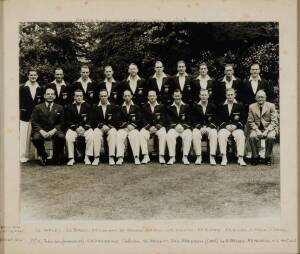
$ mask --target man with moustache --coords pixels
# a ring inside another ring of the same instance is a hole
[[[44,100],[43,95],[43,90],[40,86],[37,81],[38,77],[37,70],[33,69],[29,69],[28,74],[28,79],[25,83],[20,85],[19,90],[19,99],[20,121],[20,162],[23,163],[27,162],[29,160],[28,156],[29,144],[30,146],[31,125],[30,120],[32,112],[35,106],[39,104]]]
[[[40,158],[40,162],[42,166],[46,165],[48,155],[45,150],[44,141],[51,139],[53,140],[53,160],[56,164],[61,165],[63,158],[63,152],[65,141],[65,136],[63,132],[64,115],[64,111],[62,106],[58,104],[54,103],[55,97],[55,91],[51,88],[46,88],[44,95],[45,102],[37,105],[34,109],[31,116],[32,130],[32,141],[34,145],[37,149],[37,152]]]
[[[67,130],[66,135],[66,141],[68,152],[68,160],[67,166],[73,166],[75,162],[74,155],[74,146],[75,142],[78,137],[84,137],[86,145],[85,152],[85,157],[84,161],[87,166],[91,164],[89,157],[93,156],[93,131],[91,127],[91,120],[90,116],[91,106],[83,100],[83,91],[79,89],[74,91],[74,102],[66,107],[65,114],[65,121]]]
[[[210,151],[210,165],[216,165],[215,157],[217,148],[217,107],[209,101],[209,94],[208,90],[200,90],[199,96],[200,100],[197,104],[195,103],[193,107],[193,127],[194,125],[193,134],[193,146],[197,157],[195,163],[195,164],[200,165],[202,161],[202,147],[201,142],[203,136],[207,136],[209,141]]]
[[[150,90],[148,93],[148,102],[143,106],[144,126],[140,131],[141,137],[141,149],[143,156],[142,164],[150,162],[148,151],[148,141],[151,135],[155,135],[158,137],[159,147],[159,163],[164,164],[165,160],[164,155],[165,157],[166,139],[165,118],[165,114],[164,105],[157,103],[157,96],[155,90]]]

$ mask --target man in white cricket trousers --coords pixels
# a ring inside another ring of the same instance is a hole
[[[93,131],[90,123],[91,119],[90,118],[91,106],[83,100],[83,94],[82,90],[78,89],[74,91],[74,102],[67,107],[65,111],[67,131],[66,134],[66,141],[68,152],[68,156],[69,160],[67,164],[68,166],[72,166],[75,162],[74,155],[74,144],[77,138],[81,136],[85,138],[86,148],[85,153],[85,157],[84,161],[87,166],[91,164],[89,156],[93,156]]]
[[[150,90],[148,93],[148,101],[143,107],[144,123],[144,127],[140,130],[141,138],[141,149],[143,156],[142,164],[147,164],[150,160],[148,152],[148,141],[151,135],[157,135],[159,142],[159,161],[161,164],[165,164],[164,154],[165,156],[166,140],[166,130],[164,126],[165,124],[165,114],[164,105],[157,103],[157,96],[156,91]]]
[[[168,147],[169,153],[170,158],[167,164],[170,165],[174,164],[175,162],[176,141],[177,137],[181,137],[183,145],[183,153],[182,162],[186,165],[190,164],[189,163],[188,157],[192,141],[191,120],[191,115],[190,117],[191,112],[190,105],[183,103],[182,98],[182,94],[179,89],[175,89],[173,93],[173,97],[174,101],[172,105],[167,108],[167,122],[168,130],[166,138]]]
[[[99,164],[100,160],[100,152],[101,148],[104,144],[103,139],[106,138],[108,143],[109,165],[115,165],[115,161],[114,159],[116,151],[116,143],[117,129],[116,131],[117,123],[117,106],[111,104],[108,100],[108,90],[100,90],[99,94],[100,100],[99,104],[94,106],[92,109],[92,126],[94,129],[94,156],[95,158],[92,164],[95,166]]]
[[[139,106],[133,103],[132,98],[132,92],[129,90],[125,90],[123,93],[124,102],[121,107],[121,111],[120,118],[122,123],[119,130],[117,132],[117,151],[116,151],[118,159],[116,163],[118,165],[122,165],[123,163],[125,148],[125,143],[127,136],[131,147],[134,158],[135,165],[140,165],[139,155],[140,151],[140,140],[141,136],[139,131],[142,125],[142,121],[141,110]]]

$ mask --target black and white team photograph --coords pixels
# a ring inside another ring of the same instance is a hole
[[[102,220],[157,219],[255,218],[271,218],[280,216],[280,208],[279,51],[279,24],[274,22],[105,22],[21,22],[19,26],[19,124],[19,157],[21,168],[21,217],[23,221],[38,220]]]

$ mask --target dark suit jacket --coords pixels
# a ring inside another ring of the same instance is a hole
[[[59,97],[58,94],[55,83],[52,82],[46,86],[46,88],[50,87],[50,88],[54,89],[56,97],[54,101],[56,103],[60,105],[65,106],[73,102],[73,97],[72,90],[70,85],[66,83],[66,85],[61,86],[61,89]]]
[[[246,115],[244,107],[241,103],[234,103],[232,109],[231,113],[229,116],[228,106],[227,104],[220,106],[219,111],[219,119],[220,123],[219,127],[222,128],[224,128],[227,127],[225,126],[230,124],[238,126],[237,127],[237,129],[244,129],[244,126],[246,122]]]
[[[29,121],[33,110],[36,105],[42,103],[44,100],[43,94],[43,90],[41,87],[37,87],[35,98],[32,98],[29,87],[24,84],[21,84],[19,88],[19,102],[20,116],[20,120],[28,122]]]
[[[82,127],[86,130],[90,128],[91,128],[91,107],[88,103],[84,102],[80,106],[80,110],[79,114],[75,103],[73,103],[67,106],[65,110],[65,118],[66,128],[69,129],[75,130],[79,127],[81,126]]]
[[[157,83],[156,78],[150,77],[147,81],[147,94],[148,96],[148,91],[152,90],[156,91],[157,95],[157,100],[158,102],[163,104],[166,106],[171,104],[172,102],[172,82],[171,77],[167,75],[167,77],[164,77],[162,83],[161,90],[159,90]]]
[[[32,132],[32,136],[37,132],[41,130],[49,131],[55,128],[59,131],[63,131],[64,117],[64,110],[62,106],[54,103],[50,112],[48,110],[45,103],[42,103],[35,106],[31,116]]]
[[[181,89],[178,76],[173,76],[172,79],[172,94],[175,89],[179,89],[182,93],[182,101],[185,103],[192,105],[194,99],[193,90],[194,90],[193,87],[192,77],[188,75],[186,77],[184,86],[182,91]]]
[[[126,79],[122,81],[122,96],[123,98],[123,93],[125,90],[129,90],[132,92],[133,96],[132,101],[136,104],[140,106],[141,106],[146,103],[147,99],[147,92],[146,83],[145,79],[141,78],[141,79],[137,81],[137,86],[134,94],[132,90],[131,89],[129,84],[129,80]]]
[[[225,102],[226,98],[226,84],[223,80],[223,78],[217,82],[215,87],[214,96],[214,101],[216,105],[222,104]],[[235,89],[236,93],[236,100],[239,101],[243,102],[241,96],[242,96],[241,92],[242,88],[242,81],[238,78],[235,79],[237,80],[233,80],[232,84],[232,88]]]
[[[130,106],[129,113],[127,113],[126,106],[124,106],[122,105],[120,109],[121,113],[120,118],[122,123],[120,127],[121,128],[126,128],[129,124],[134,126],[137,129],[141,129],[143,124],[142,114],[141,109],[138,105],[135,104]]]
[[[207,81],[207,89],[209,93],[209,101],[214,103],[215,99],[216,83],[217,82],[213,79]],[[199,94],[201,89],[200,80],[198,79],[194,79],[193,82],[193,86],[192,84],[193,89],[192,94],[193,92],[193,102],[196,103],[199,101]]]
[[[102,107],[98,105],[94,105],[91,112],[92,126],[93,129],[98,128],[102,129],[103,125],[106,125],[111,128],[117,128],[121,125],[120,120],[120,116],[118,106],[111,104],[107,105],[105,116],[103,113]]]
[[[110,95],[109,95],[108,99],[111,104],[121,105],[123,99],[122,98],[122,90],[121,83],[116,81],[117,82],[112,82],[112,86]],[[104,81],[104,80],[100,82],[99,83],[97,90],[97,98],[98,96],[97,104],[99,101],[99,92],[104,89],[106,90],[106,85]]]
[[[88,83],[86,93],[84,90],[82,86],[81,82],[77,81],[73,83],[72,88],[72,94],[74,94],[74,91],[78,89],[82,90],[83,92],[85,102],[92,105],[93,104],[97,103],[99,100],[99,94],[97,95],[98,88],[97,87],[96,83],[92,81],[93,82]]]
[[[143,124],[145,129],[150,129],[150,127],[154,126],[158,129],[159,129],[164,126],[165,126],[166,123],[165,108],[163,104],[159,104],[154,107],[154,112],[151,111],[151,108],[149,103],[147,103],[143,106],[142,111],[143,109],[143,118],[144,122]]]
[[[167,109],[167,125],[168,129],[173,128],[178,124],[181,124],[184,128],[185,129],[191,128],[192,124],[191,117],[191,109],[189,105],[187,104],[182,104],[179,111],[179,116],[175,105],[170,105]]]
[[[217,108],[215,104],[209,103],[207,105],[205,115],[203,112],[202,106],[198,103],[193,105],[193,109],[192,112],[193,112],[192,116],[193,124],[195,128],[200,128],[204,126],[206,126],[212,128],[217,128],[218,123],[217,120]]]

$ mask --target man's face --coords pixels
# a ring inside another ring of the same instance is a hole
[[[208,100],[209,96],[207,91],[201,91],[199,96],[201,101],[201,102],[206,103]]]
[[[226,92],[226,97],[227,101],[232,103],[234,101],[235,97],[235,92],[231,90],[230,90]]]
[[[46,102],[53,102],[55,98],[56,98],[55,93],[53,89],[48,89],[45,91],[44,98]]]
[[[155,64],[155,68],[153,69],[155,69],[155,73],[160,74],[164,71],[164,68],[162,63],[159,62]]]
[[[105,77],[109,79],[112,78],[114,72],[113,71],[111,67],[107,67],[106,69],[105,67],[104,75],[105,73]]]
[[[260,69],[259,65],[258,65],[254,64],[256,65],[251,66],[250,72],[252,77],[256,78],[259,74],[260,73]]]
[[[138,70],[137,66],[133,65],[130,65],[128,70],[128,74],[129,72],[130,76],[135,77],[137,75],[138,71]]]
[[[184,63],[179,63],[177,66],[177,70],[179,74],[184,74],[186,71],[186,67]]]
[[[100,100],[101,104],[106,104],[108,100],[108,93],[105,91],[101,91],[99,95]]]
[[[77,104],[81,104],[83,100],[83,93],[81,92],[75,92],[74,97],[74,99]]]
[[[149,91],[148,95],[148,99],[150,103],[155,103],[157,99],[157,96],[155,91]]]
[[[266,100],[266,98],[265,94],[262,93],[258,93],[256,96],[256,101],[257,101],[259,105],[263,105]]]
[[[89,76],[90,73],[89,68],[81,68],[81,72],[80,75],[81,73],[81,77],[83,80],[87,80]]]
[[[231,66],[227,66],[227,68],[226,66],[224,72],[226,77],[230,79],[232,78],[234,72],[232,67]]]
[[[129,91],[125,91],[123,95],[123,98],[126,103],[130,103],[132,99],[132,95]]]
[[[208,72],[208,69],[206,65],[201,65],[199,69],[200,75],[202,76],[206,76]]]
[[[28,75],[28,79],[31,83],[35,83],[38,77],[37,72],[35,71],[30,71]]]
[[[180,92],[175,92],[173,95],[173,97],[175,104],[179,104],[181,101],[182,96]]]
[[[55,80],[60,83],[63,79],[64,76],[63,71],[64,70],[55,70]]]

